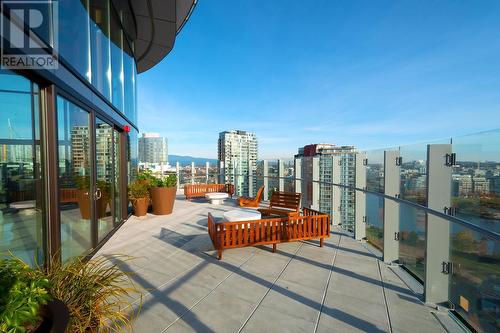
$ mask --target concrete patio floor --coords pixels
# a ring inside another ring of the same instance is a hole
[[[224,205],[213,206],[202,200],[186,201],[179,194],[172,215],[166,216],[149,215],[142,218],[131,217],[101,249],[97,255],[127,254],[137,258],[132,261],[122,262],[124,269],[135,272],[134,280],[144,291],[140,313],[134,322],[134,332],[384,332],[445,332],[443,325],[447,316],[422,304],[417,290],[411,290],[401,277],[401,271],[380,261],[370,246],[356,241],[336,228],[321,249],[318,241],[311,241],[279,244],[277,253],[271,253],[271,246],[253,247],[223,251],[223,261],[217,261],[206,227],[208,212],[220,217],[224,211],[235,209],[235,202],[229,199]],[[138,297],[133,306],[139,306],[140,302]]]

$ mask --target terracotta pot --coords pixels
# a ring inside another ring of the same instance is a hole
[[[77,195],[79,208],[82,220],[83,219],[90,220],[91,216],[91,203],[89,199],[89,190],[87,189],[77,189],[78,193]]]
[[[106,211],[109,201],[110,200],[102,197],[96,201],[97,214],[97,218],[102,218],[106,216]]]
[[[149,203],[149,199],[147,198],[139,198],[132,201],[134,210],[134,215],[140,217],[140,216],[144,216],[147,214]]]
[[[150,189],[151,198],[152,202],[153,210],[153,214],[158,215],[166,215],[172,213],[175,200],[176,196],[176,188],[174,187],[169,188],[165,187],[155,187]]]

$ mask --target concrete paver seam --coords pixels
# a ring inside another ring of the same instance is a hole
[[[269,293],[273,288],[288,266],[303,245],[305,243],[301,242],[300,243],[296,250],[285,265],[266,292],[256,305],[247,318],[243,323],[239,330],[238,329],[237,333],[243,332],[242,331],[245,327],[263,301]]]
[[[386,296],[384,279],[383,278],[380,265],[380,261],[378,259],[377,262],[378,270],[382,287],[383,298],[384,300],[386,312],[386,315],[388,324],[389,332],[392,333],[392,325],[389,311],[388,306],[387,296]]]
[[[246,263],[252,258],[256,255],[253,253],[244,261],[239,265],[225,277],[212,289],[204,296],[197,301],[189,308],[183,313],[179,316],[171,323],[165,328],[160,333],[164,333],[178,321],[184,317],[184,316],[190,312],[200,303],[210,295],[224,282],[230,277]]]
[[[143,294],[141,298],[136,300],[124,308],[125,309],[126,309],[133,306],[144,298],[151,294],[152,294],[153,291],[158,290],[178,279],[186,273],[192,270],[203,263],[203,261],[201,261],[197,263],[180,272],[161,285],[152,289],[147,290],[147,292]]]
[[[320,320],[327,294],[331,279],[333,268],[335,264],[335,262],[342,237],[342,235],[340,235],[337,244],[332,260],[331,266],[329,272],[322,299],[321,306],[319,310],[316,322],[314,329],[314,333],[316,333],[318,329]]]

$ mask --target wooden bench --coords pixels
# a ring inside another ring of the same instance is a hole
[[[251,221],[229,222],[216,222],[210,212],[208,215],[208,232],[214,246],[218,253],[218,260],[222,259],[222,253],[224,249],[237,248],[260,245],[272,244],[274,253],[278,243],[314,239],[320,239],[320,247],[322,247],[324,238],[330,237],[330,215],[309,209],[304,208],[302,216],[296,216],[264,219]]]
[[[78,200],[79,196],[79,190],[76,188],[60,188],[59,193],[59,199],[60,203],[76,203],[80,200]]]
[[[269,208],[262,208],[257,211],[261,212],[262,216],[297,216],[300,214],[300,210],[301,194],[299,193],[286,192],[274,191],[271,196],[270,201]]]
[[[232,197],[234,193],[234,185],[230,184],[185,184],[184,187],[184,194],[187,200],[192,198],[199,197],[205,197],[205,194],[210,193],[219,192],[223,192],[227,193]]]

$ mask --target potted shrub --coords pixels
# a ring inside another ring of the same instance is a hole
[[[150,190],[152,204],[153,210],[153,214],[158,215],[166,215],[172,213],[175,200],[176,196],[176,186],[177,182],[176,175],[168,175],[168,176],[156,179],[152,182]]]
[[[80,176],[75,178],[75,182],[77,186],[78,192],[77,199],[82,220],[83,219],[89,220],[91,217],[91,199],[89,187],[90,179],[88,176]]]
[[[102,257],[87,260],[83,257],[75,257],[64,263],[60,262],[57,257],[52,258],[50,266],[39,266],[32,268],[21,259],[14,257],[7,259],[0,260],[0,332],[17,333],[58,333],[72,332],[80,333],[116,331],[114,332],[131,331],[131,319],[134,315],[131,294],[140,294],[139,290],[135,288],[130,278],[130,274],[122,271],[117,263],[122,263],[128,261],[130,257],[120,256],[114,256],[109,259]]]
[[[87,176],[80,176],[75,178],[75,182],[77,186],[78,190],[78,203],[82,219],[87,219],[87,220],[91,218],[91,201],[93,198],[90,193],[89,186],[90,178]],[[101,218],[106,216],[106,210],[111,200],[111,191],[110,184],[103,180],[97,180],[97,186],[101,191],[101,197],[95,201],[97,216],[97,218]]]
[[[139,217],[146,215],[148,210],[150,199],[149,187],[148,183],[143,182],[138,179],[130,184],[128,193],[129,199],[132,203],[134,210],[134,215]]]
[[[12,333],[23,332],[65,332],[69,317],[69,313],[67,307],[61,302],[52,298],[49,292],[49,281],[42,271],[31,267],[18,258],[13,257],[6,259],[0,260],[0,331]]]
[[[102,218],[106,216],[106,212],[107,208],[111,201],[111,187],[109,183],[103,180],[98,180],[97,182],[97,186],[101,191],[101,197],[97,200],[96,201],[96,206],[97,216],[98,218]]]
[[[131,257],[121,256],[114,256],[110,258],[98,257],[87,260],[83,257],[75,257],[64,263],[53,259],[51,265],[43,270],[49,282],[49,292],[53,298],[61,300],[67,307],[69,311],[69,322],[67,332],[77,333],[98,332],[117,332],[132,331],[131,322],[134,314],[132,294],[140,294],[139,290],[134,286],[130,277],[132,273],[127,273],[121,270],[118,263],[125,263]]]

